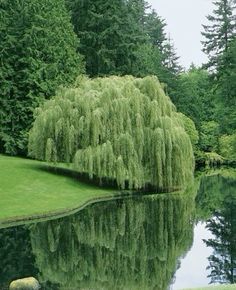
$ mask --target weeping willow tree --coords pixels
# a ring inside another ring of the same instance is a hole
[[[167,289],[173,278],[175,271],[179,264],[178,260],[191,246],[193,235],[193,229],[192,216],[194,208],[194,195],[175,194],[173,195],[158,195],[146,196],[134,199],[119,200],[102,203],[88,207],[75,215],[61,219],[32,225],[30,229],[32,249],[35,256],[36,265],[40,272],[41,283],[48,282],[59,285],[59,290],[76,289],[98,289],[143,290],[153,289],[160,290]]]
[[[36,119],[29,136],[29,155],[34,158],[51,162],[64,162],[73,163],[76,170],[87,175],[92,179],[99,179],[101,183],[112,181],[116,182],[119,188],[139,189],[150,188],[157,190],[170,190],[182,188],[193,175],[193,154],[190,139],[184,128],[183,117],[177,112],[175,107],[168,97],[164,93],[157,77],[149,77],[138,79],[130,76],[120,77],[113,76],[108,78],[89,79],[85,78],[79,81],[79,85],[72,88],[61,89],[54,98],[44,103],[36,112]]]

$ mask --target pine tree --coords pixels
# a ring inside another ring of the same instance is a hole
[[[179,60],[179,56],[177,56],[176,50],[174,46],[173,40],[169,36],[166,42],[163,50],[164,58],[164,66],[174,75],[178,75],[183,70],[181,66],[178,61]]]
[[[135,60],[133,63],[131,74],[137,77],[144,77],[148,75],[155,75],[159,77],[160,81],[164,82],[164,80],[163,76],[165,73],[165,69],[162,63],[163,56],[158,48],[149,43],[141,45],[140,45],[136,51],[135,52]]]
[[[86,1],[82,0],[75,1],[67,0],[67,4],[72,16],[72,22],[76,33],[80,40],[81,44],[79,51],[85,56],[86,66],[86,71],[89,76],[100,76],[116,74],[122,75],[131,73],[136,51],[140,44],[145,43],[145,36],[140,22],[144,12],[142,10],[142,6],[138,5],[141,0],[131,1],[115,0],[111,1],[103,0],[90,0]]]
[[[70,19],[63,0],[44,0],[40,1],[32,0],[14,0],[10,1],[1,1],[0,6],[0,106],[0,151],[12,154],[24,154],[27,141],[27,132],[31,126],[33,119],[33,109],[43,100],[54,94],[56,88],[61,84],[69,84],[81,71],[81,56],[76,52],[78,45],[78,41],[70,23]]]
[[[149,40],[152,45],[160,50],[161,53],[164,54],[164,50],[167,37],[166,39],[166,35],[165,30],[166,25],[165,21],[154,11],[156,10],[153,10],[147,15],[145,23],[145,29],[149,37]]]
[[[136,63],[133,68],[132,74],[136,76],[156,75],[163,84],[164,82],[166,90],[173,100],[178,84],[178,76],[182,69],[178,62],[179,57],[176,54],[173,42],[166,35],[165,30],[166,24],[164,20],[153,10],[150,12],[146,12],[145,17],[143,17],[143,25],[145,33],[148,37],[147,41],[144,45],[140,46],[136,52]]]
[[[236,127],[236,119],[235,112],[236,108],[235,97],[235,68],[235,46],[236,32],[235,1],[231,0],[219,0],[214,2],[215,8],[213,11],[213,15],[208,15],[207,18],[210,24],[202,27],[206,30],[202,33],[205,38],[203,42],[203,50],[208,56],[209,60],[206,66],[212,70],[212,75],[214,79],[213,83],[216,97],[216,114],[220,127],[221,133],[232,134]]]
[[[205,67],[207,67],[215,69],[222,65],[222,57],[221,59],[222,54],[228,51],[229,44],[236,34],[235,9],[235,1],[231,0],[218,0],[214,2],[215,8],[213,11],[213,15],[208,15],[207,18],[210,23],[209,25],[203,25],[204,31],[202,34],[206,39],[202,42],[203,46],[203,50],[208,56],[209,60]]]
[[[166,93],[170,96],[175,105],[177,102],[176,96],[179,90],[179,76],[183,69],[179,63],[179,58],[177,55],[175,47],[173,42],[169,36],[166,40],[164,44],[163,57],[163,72],[160,80],[166,84],[165,89]]]
[[[227,63],[227,66],[219,70],[219,75],[217,95],[218,99],[218,114],[222,132],[227,134],[231,134],[235,133],[236,127],[236,37],[230,42],[229,46],[228,51],[223,54],[222,59],[223,62]]]
[[[220,75],[221,76],[220,81],[221,86],[223,95],[226,96],[226,101],[228,102],[235,101],[236,97],[236,34],[234,38],[229,44],[229,45],[228,49],[226,53],[224,53],[222,58],[223,62],[227,63],[227,66],[221,69],[219,69]]]

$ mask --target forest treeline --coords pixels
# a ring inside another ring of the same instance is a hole
[[[34,119],[34,109],[54,95],[59,86],[70,86],[80,74],[85,74],[92,78],[112,75],[142,77],[149,75],[157,76],[169,96],[179,111],[191,118],[195,123],[199,135],[194,150],[198,160],[206,159],[206,157],[220,159],[220,155],[228,159],[236,159],[236,34],[235,11],[235,1],[229,0],[219,0],[214,2],[214,9],[211,15],[207,16],[209,24],[202,27],[203,41],[203,50],[208,56],[209,61],[200,68],[192,65],[187,72],[180,66],[173,42],[165,31],[166,21],[143,0],[76,0],[41,0],[8,1],[2,0],[0,4],[0,152],[15,155],[27,155],[28,134]]]

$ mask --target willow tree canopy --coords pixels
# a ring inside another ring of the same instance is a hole
[[[190,139],[184,128],[184,124],[182,118],[169,98],[164,92],[156,76],[139,79],[130,76],[120,77],[113,76],[106,78],[89,79],[85,78],[81,79],[78,87],[61,89],[54,98],[44,103],[36,112],[36,119],[29,136],[29,152],[30,156],[41,160],[66,162],[73,163],[77,171],[88,175],[91,179],[95,178],[101,181],[115,181],[119,188],[140,189],[151,187],[156,190],[171,190],[183,187],[193,174],[193,154]]]

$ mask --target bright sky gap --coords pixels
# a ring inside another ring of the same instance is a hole
[[[179,63],[186,68],[188,68],[192,62],[193,63],[199,66],[207,60],[206,55],[200,50],[202,49],[201,40],[203,39],[201,34],[202,28],[202,24],[206,24],[206,17],[208,14],[212,14],[213,4],[211,0],[180,0],[176,1],[170,0],[148,0],[148,1],[156,11],[158,15],[165,19],[167,24],[166,31],[173,41],[176,49],[177,55],[180,56]]]

